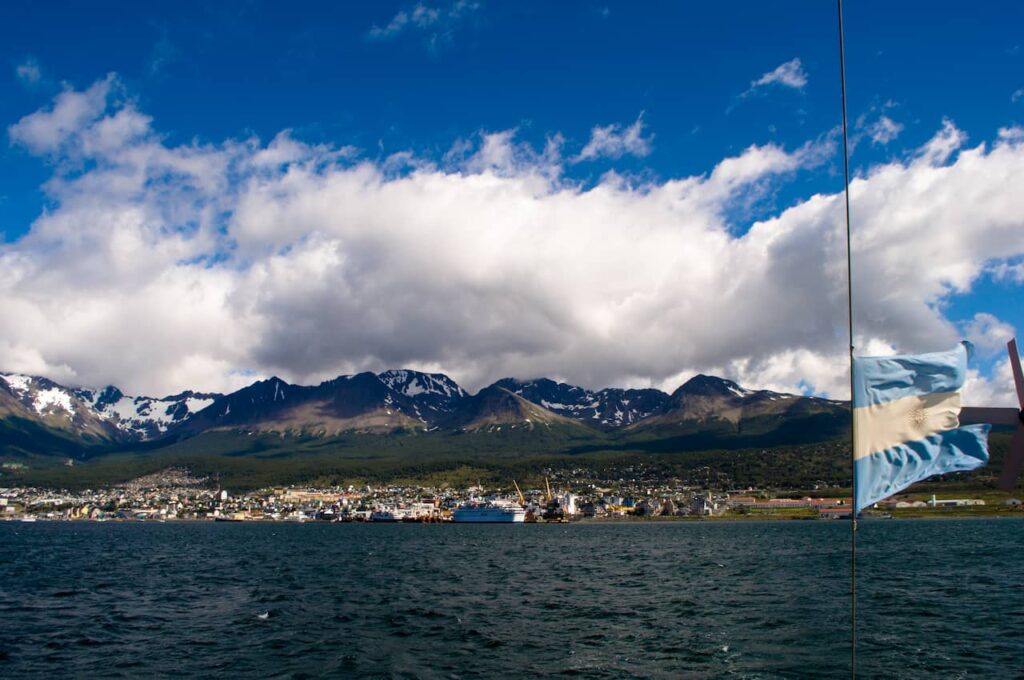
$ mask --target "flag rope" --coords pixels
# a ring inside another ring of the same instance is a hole
[[[851,448],[850,456],[851,466],[851,501],[850,516],[851,534],[850,538],[851,554],[851,678],[856,679],[856,648],[857,644],[856,611],[856,535],[857,527],[856,504],[856,474],[854,466],[855,444],[856,434],[853,425],[853,403],[854,385],[853,370],[854,350],[852,296],[852,259],[850,217],[849,178],[849,150],[846,93],[843,17],[842,0],[837,0],[839,58],[840,75],[842,122],[844,181],[845,218],[847,269],[848,348],[849,354],[850,374]]]

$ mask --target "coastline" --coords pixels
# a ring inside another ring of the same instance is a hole
[[[376,525],[405,524],[447,525],[452,524],[473,524],[465,522],[444,521],[422,522],[336,521],[256,518],[224,521],[213,518],[168,518],[164,519],[118,518],[93,519],[89,518],[51,518],[28,516],[0,518],[0,523],[23,524],[45,523],[50,524],[222,524],[279,525],[372,524]],[[573,525],[698,523],[758,523],[824,521],[848,521],[849,518],[783,515],[735,515],[710,516],[678,516],[581,518],[565,522],[501,522],[489,523],[502,525],[513,524],[566,526]],[[974,519],[993,519],[1024,520],[1024,511],[958,512],[942,511],[931,513],[894,513],[888,516],[861,516],[858,521],[871,523],[890,520],[903,521],[932,521]]]

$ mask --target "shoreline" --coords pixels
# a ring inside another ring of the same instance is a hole
[[[0,523],[32,524],[36,523],[59,524],[210,524],[285,525],[325,525],[329,524],[382,525],[399,524],[410,525],[489,524],[502,525],[515,524],[555,526],[621,524],[722,523],[745,522],[753,523],[774,522],[846,522],[848,518],[822,518],[811,516],[731,516],[694,517],[682,516],[658,517],[625,517],[583,518],[566,522],[495,522],[491,523],[443,521],[421,522],[397,522],[271,519],[217,520],[213,518],[172,518],[162,519],[116,518],[95,519],[85,518],[49,518],[29,516],[0,518]],[[931,514],[919,513],[905,516],[897,515],[881,517],[870,516],[857,518],[859,522],[904,521],[934,521],[968,519],[995,519],[1024,520],[1024,512],[1011,512],[967,513],[944,512]]]

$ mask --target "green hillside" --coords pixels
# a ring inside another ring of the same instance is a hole
[[[528,427],[489,428],[466,432],[450,431],[395,430],[387,434],[346,434],[327,438],[215,429],[187,439],[139,444],[120,450],[105,449],[58,437],[51,431],[35,431],[31,422],[6,421],[5,440],[9,442],[0,454],[0,484],[85,488],[121,482],[174,465],[182,466],[236,489],[295,483],[333,484],[400,480],[446,481],[453,484],[469,481],[501,485],[513,478],[521,480],[539,479],[545,470],[586,469],[590,474],[618,477],[640,464],[645,475],[716,487],[745,486],[804,489],[850,485],[848,429],[833,416],[817,415],[775,427],[723,428],[693,432],[669,427],[631,432],[610,433],[557,423]],[[936,482],[943,485],[992,486],[1010,439],[1007,433],[994,433],[991,438],[992,463],[983,469]],[[52,455],[31,454],[17,446],[18,437],[31,437],[34,444],[44,440]]]

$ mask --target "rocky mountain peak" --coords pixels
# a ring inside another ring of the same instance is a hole
[[[674,392],[672,396],[683,395],[717,396],[743,398],[752,392],[741,387],[736,382],[719,377],[702,374],[698,374],[687,381]]]

